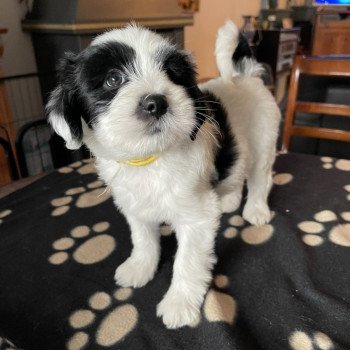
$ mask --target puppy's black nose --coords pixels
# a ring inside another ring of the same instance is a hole
[[[167,112],[168,104],[167,100],[165,96],[160,94],[153,94],[145,97],[141,102],[141,107],[143,111],[154,117],[159,118]]]

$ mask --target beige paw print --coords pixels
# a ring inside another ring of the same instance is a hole
[[[67,174],[72,172],[75,171],[82,175],[94,173],[96,173],[96,169],[93,163],[93,159],[84,159],[86,160],[78,161],[76,162],[64,167],[57,169],[58,172],[63,174]]]
[[[1,225],[4,221],[4,218],[8,216],[12,213],[12,210],[6,209],[7,210],[0,211],[0,223]]]
[[[237,305],[235,300],[230,295],[223,292],[212,289],[209,289],[204,302],[203,309],[203,313],[206,319],[210,322],[225,322],[231,325],[233,324],[236,317],[237,311]],[[229,284],[229,280],[227,276],[221,274],[214,276],[214,283],[217,288],[222,289],[227,288]]]
[[[331,339],[325,334],[321,332],[314,332],[312,336],[310,336],[306,333],[301,331],[295,331],[290,335],[289,340],[290,349],[295,350],[330,350],[334,349],[334,345]]]
[[[319,212],[314,215],[314,221],[303,221],[298,224],[298,228],[305,234],[302,238],[304,243],[310,246],[318,246],[324,243],[325,238],[321,235],[325,230],[325,224],[339,221],[337,215],[333,212],[329,210],[324,210]],[[344,221],[348,222],[344,224],[337,224],[335,222],[329,231],[328,238],[332,243],[346,247],[350,247],[350,212],[341,212],[340,215]]]
[[[285,185],[289,183],[293,180],[293,175],[289,173],[276,173],[274,170],[273,172],[273,183],[276,185]]]
[[[230,226],[223,232],[224,237],[228,239],[234,238],[240,235],[241,239],[247,244],[256,245],[262,244],[268,241],[273,235],[274,229],[272,225],[268,224],[263,225],[258,227],[256,226],[249,226],[241,229],[245,224],[244,219],[239,215],[234,215],[229,218],[228,222]]]
[[[111,196],[110,192],[106,190],[103,181],[97,180],[86,185],[86,187],[82,186],[69,189],[65,192],[65,196],[54,199],[50,202],[54,209],[51,213],[52,216],[60,216],[68,212],[71,206],[74,205],[79,208],[87,208],[99,205],[109,199]]]
[[[49,257],[48,260],[51,264],[58,265],[62,264],[72,258],[75,262],[86,265],[97,263],[105,259],[112,254],[116,247],[116,242],[113,236],[105,233],[111,225],[107,222],[99,222],[91,228],[87,226],[78,226],[71,230],[70,235],[59,239],[53,242],[52,247],[56,252]]]
[[[124,303],[132,296],[133,290],[130,288],[118,288],[112,296],[104,292],[98,292],[94,294],[89,298],[88,302],[89,308],[78,310],[71,314],[68,321],[70,326],[75,332],[66,344],[67,350],[78,350],[83,349],[90,341],[90,348],[94,348],[94,343],[104,347],[108,347],[116,344],[124,339],[136,326],[139,316],[138,312],[135,306],[129,303]],[[97,331],[91,328],[92,326],[97,324]]]
[[[346,195],[347,200],[350,201],[350,184],[345,186],[344,187],[345,191],[349,193]],[[349,219],[348,221],[350,221]]]
[[[321,157],[322,165],[324,169],[333,169],[334,167],[339,170],[346,171],[350,171],[350,160],[341,159],[335,160],[333,158],[329,157]]]

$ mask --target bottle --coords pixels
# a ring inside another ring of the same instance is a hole
[[[268,9],[268,0],[260,0],[260,9]]]
[[[244,16],[242,16],[244,22],[242,27],[240,31],[241,31],[242,35],[246,38],[250,46],[252,46],[255,33],[255,29],[253,24],[252,21],[252,16],[248,15]]]
[[[276,29],[276,22],[277,18],[276,15],[270,15],[268,16],[269,28],[267,29],[271,30]]]

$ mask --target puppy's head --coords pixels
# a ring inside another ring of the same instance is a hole
[[[111,159],[127,159],[161,153],[167,149],[190,138],[194,139],[203,119],[200,113],[196,113],[196,107],[203,103],[196,82],[194,65],[190,56],[184,52],[178,50],[164,38],[146,29],[134,26],[130,26],[124,29],[110,31],[96,38],[89,47],[77,55],[67,54],[59,65],[59,85],[51,94],[47,107],[50,122],[55,131],[66,141],[67,148],[78,149],[84,141],[98,155]]]

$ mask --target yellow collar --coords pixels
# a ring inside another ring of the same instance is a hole
[[[153,155],[145,158],[128,160],[124,161],[116,161],[119,163],[123,163],[132,166],[144,166],[148,165],[152,163],[158,159],[158,157]]]

